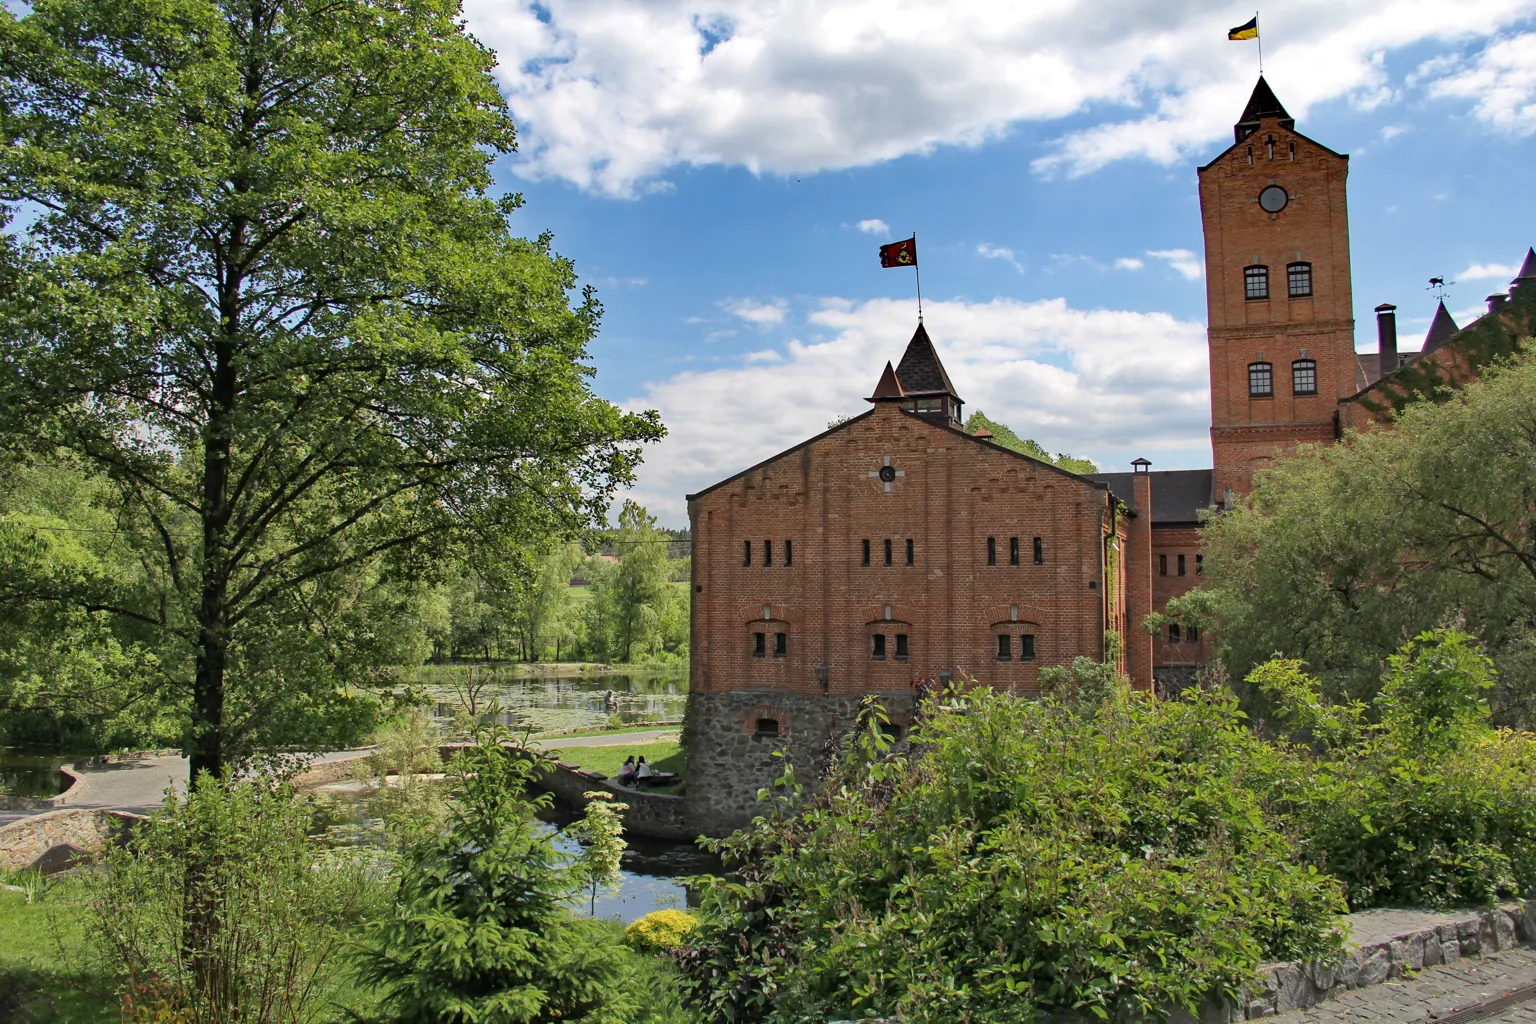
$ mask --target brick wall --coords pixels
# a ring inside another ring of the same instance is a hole
[[[1303,441],[1331,442],[1334,413],[1338,399],[1357,390],[1346,190],[1348,159],[1267,117],[1259,129],[1198,172],[1206,255],[1213,448],[1217,497],[1230,485],[1239,494],[1251,489],[1253,472]],[[1270,362],[1274,376],[1273,397],[1251,398],[1249,392],[1249,363]],[[1316,361],[1316,395],[1295,395],[1292,386],[1292,362],[1303,359]],[[1269,268],[1269,299],[1253,301],[1245,296],[1244,269],[1253,264]],[[1312,295],[1291,298],[1287,284],[1287,265],[1303,261],[1311,264]],[[1271,215],[1258,205],[1258,195],[1268,185],[1282,186],[1290,196],[1283,210]]]

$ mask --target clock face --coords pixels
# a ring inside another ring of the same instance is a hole
[[[1288,195],[1285,189],[1277,185],[1270,185],[1263,189],[1259,195],[1259,204],[1264,211],[1273,214],[1277,213],[1284,209],[1288,202]]]

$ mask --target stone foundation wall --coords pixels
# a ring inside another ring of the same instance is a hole
[[[698,834],[686,829],[684,821],[684,798],[676,795],[660,794],[623,787],[601,775],[581,768],[573,763],[548,759],[553,763],[554,771],[538,776],[535,784],[552,793],[564,802],[578,808],[584,808],[589,801],[585,794],[594,791],[610,793],[615,801],[626,805],[623,822],[626,833],[662,839],[691,840]]]
[[[818,695],[775,690],[690,693],[683,742],[687,752],[688,776],[684,820],[690,833],[719,837],[745,825],[760,811],[756,793],[782,775],[785,759],[794,766],[797,781],[810,790],[834,734],[840,736],[853,725],[862,697],[855,694]],[[875,693],[904,738],[910,719],[912,700],[910,692]],[[777,735],[758,731],[759,721],[777,723]]]

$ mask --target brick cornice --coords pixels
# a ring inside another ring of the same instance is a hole
[[[1208,340],[1213,341],[1234,341],[1252,338],[1263,340],[1285,338],[1302,338],[1316,336],[1330,336],[1345,332],[1353,336],[1355,325],[1353,319],[1288,323],[1243,324],[1208,328]]]

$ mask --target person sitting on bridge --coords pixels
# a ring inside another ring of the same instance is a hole
[[[621,767],[618,774],[618,782],[623,785],[632,785],[636,782],[637,770],[634,756],[630,755]]]

